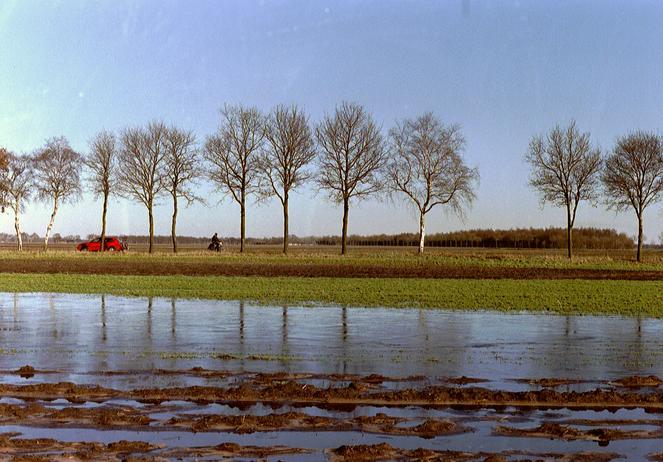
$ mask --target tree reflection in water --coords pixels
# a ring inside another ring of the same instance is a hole
[[[102,334],[102,338],[103,342],[106,342],[107,338],[106,319],[106,304],[105,295],[101,294],[101,318]]]

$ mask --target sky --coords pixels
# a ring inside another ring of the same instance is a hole
[[[314,124],[343,100],[363,104],[386,133],[397,121],[431,111],[444,122],[460,124],[467,141],[464,157],[469,165],[478,167],[481,179],[472,208],[461,219],[439,207],[429,214],[427,232],[441,232],[461,229],[565,226],[565,211],[541,203],[528,185],[529,167],[522,161],[530,138],[573,120],[604,152],[612,148],[617,137],[636,129],[663,132],[663,2],[635,0],[565,1],[460,0],[436,1],[345,0],[257,1],[0,0],[0,145],[16,152],[33,152],[52,136],[66,136],[74,149],[86,154],[91,136],[103,129],[117,131],[159,119],[194,131],[201,142],[219,127],[219,110],[224,103],[254,105],[266,112],[279,103],[302,105]],[[195,205],[181,211],[177,226],[181,235],[239,235],[239,208],[207,184],[200,184],[209,206]],[[349,232],[353,234],[416,232],[418,223],[412,208],[399,199],[351,203]],[[340,234],[342,210],[312,185],[295,194],[290,207],[291,232],[300,236]],[[56,219],[53,232],[85,235],[99,232],[101,205],[88,193],[75,205],[64,205]],[[147,234],[147,215],[143,206],[115,197],[109,211],[110,234]],[[282,230],[280,205],[277,200],[248,206],[247,234],[254,237],[278,236]],[[579,209],[576,226],[609,227],[634,235],[637,229],[634,213],[619,214],[583,203]],[[25,231],[44,234],[49,216],[47,205],[30,204],[22,220]],[[645,215],[645,236],[651,243],[663,230],[663,203],[652,206]],[[169,234],[171,207],[165,199],[156,209],[156,234]],[[13,216],[0,215],[0,232],[13,232]]]

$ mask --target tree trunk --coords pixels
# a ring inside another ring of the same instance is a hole
[[[246,225],[245,222],[246,218],[245,201],[245,195],[243,191],[241,196],[240,211],[240,253],[244,253],[245,241],[245,229]]]
[[[425,230],[425,214],[422,212],[420,212],[419,234],[419,244],[418,253],[421,254],[424,252]]]
[[[571,211],[570,206],[567,205],[567,254],[569,259],[572,259],[572,232]]]
[[[341,246],[342,244],[341,255],[345,255],[347,251],[347,235],[348,225],[349,203],[349,198],[344,198],[343,203],[343,211],[342,234],[342,241]]]
[[[177,245],[176,230],[176,226],[178,210],[178,206],[177,195],[173,195],[173,211],[171,229],[171,236],[173,248],[173,252],[177,254]]]
[[[148,253],[152,253],[153,251],[154,235],[154,221],[152,204],[150,202],[150,205],[148,205],[148,211],[149,233],[149,240]]]
[[[45,252],[48,248],[48,243],[50,236],[50,235],[58,209],[58,201],[56,198],[54,201],[52,214],[51,215],[49,223],[46,230],[44,241],[44,250]]]
[[[17,248],[18,252],[23,250],[23,246],[21,232],[19,214],[19,209],[20,211],[19,205],[20,205],[18,201],[16,201],[15,206],[14,212],[15,214],[15,228],[17,239]]]
[[[638,214],[638,232],[637,253],[637,259],[636,257],[637,262],[641,262],[642,252],[643,229],[643,220],[642,213]]]
[[[102,211],[102,217],[101,240],[101,252],[105,252],[106,230],[106,217],[107,211],[108,195],[106,192],[104,195]]]
[[[287,254],[288,250],[288,246],[289,242],[288,243],[289,229],[289,219],[288,200],[288,196],[287,192],[284,196],[283,207],[283,228],[284,232],[283,243],[283,254]]]

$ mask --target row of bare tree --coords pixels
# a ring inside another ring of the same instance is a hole
[[[127,128],[117,135],[103,130],[91,139],[89,153],[84,156],[74,151],[63,137],[51,139],[33,155],[17,155],[0,149],[0,202],[14,211],[18,244],[21,249],[19,214],[32,195],[52,204],[52,212],[43,243],[46,248],[59,205],[80,198],[83,176],[93,194],[102,199],[101,239],[106,239],[106,219],[109,197],[114,194],[142,203],[148,211],[150,253],[154,244],[154,206],[164,196],[171,197],[173,210],[171,231],[173,250],[177,251],[176,225],[180,199],[188,204],[203,200],[195,194],[195,186],[204,179],[210,180],[221,193],[232,198],[240,207],[240,252],[245,250],[247,202],[276,196],[283,208],[283,252],[288,250],[290,194],[307,182],[313,182],[343,208],[341,251],[346,254],[350,202],[373,195],[386,194],[402,197],[417,209],[419,217],[419,253],[424,251],[426,215],[437,206],[446,206],[460,214],[472,203],[479,176],[477,169],[468,167],[463,158],[465,140],[458,125],[445,125],[431,113],[398,122],[384,138],[381,129],[362,105],[343,103],[312,127],[307,116],[298,106],[277,106],[266,116],[254,107],[227,104],[221,111],[221,122],[217,131],[199,144],[192,132],[153,121],[143,127]],[[545,135],[532,138],[525,158],[532,168],[530,183],[539,193],[542,201],[566,208],[568,257],[572,258],[573,232],[578,206],[583,200],[597,206],[602,193],[608,207],[620,211],[633,207],[639,222],[637,260],[641,260],[643,216],[646,207],[663,197],[663,139],[656,134],[638,131],[619,138],[614,148],[605,155],[590,143],[590,133],[582,133],[573,122],[566,127],[556,126]]]
[[[81,192],[80,164],[83,158],[72,149],[65,138],[54,138],[47,141],[45,146],[32,155],[19,156],[0,147],[0,201],[3,211],[7,206],[13,210],[15,219],[15,228],[19,250],[23,249],[20,222],[20,214],[23,210],[27,202],[33,195],[38,199],[51,204],[52,210],[44,238],[44,246],[47,247],[51,231],[59,208],[62,203],[73,200],[79,196]]]
[[[607,207],[617,211],[634,210],[638,222],[637,261],[641,261],[643,238],[643,215],[647,207],[663,198],[663,138],[655,133],[636,131],[618,138],[612,150],[603,155],[599,148],[591,145],[589,133],[581,132],[573,121],[566,127],[556,126],[544,136],[536,136],[531,139],[525,159],[531,166],[530,185],[539,192],[542,203],[549,203],[566,209],[567,221],[567,256],[572,259],[573,249],[573,229],[579,204],[584,200],[595,207],[602,196]]]
[[[221,193],[232,198],[240,207],[240,251],[244,250],[246,231],[246,207],[250,200],[276,196],[283,208],[283,251],[287,253],[289,230],[289,199],[293,191],[312,180],[335,201],[343,206],[342,233],[342,253],[346,253],[349,209],[352,201],[382,193],[403,194],[419,211],[419,251],[423,253],[425,236],[425,216],[437,205],[448,205],[458,213],[473,201],[478,171],[467,166],[462,157],[465,141],[457,125],[445,125],[430,113],[397,124],[385,138],[370,114],[360,104],[342,103],[313,128],[302,108],[295,106],[278,106],[265,116],[255,107],[226,105],[221,111],[221,122],[217,132],[210,136],[199,146],[192,132],[153,121],[143,127],[127,128],[117,135],[104,130],[92,138],[88,155],[84,156],[74,151],[65,138],[53,138],[34,154],[20,156],[6,151],[2,153],[4,165],[0,165],[0,188],[2,203],[13,209],[19,249],[21,248],[19,215],[35,190],[37,199],[49,201],[53,207],[44,242],[46,248],[58,208],[64,202],[73,202],[81,196],[84,180],[96,197],[102,200],[101,240],[105,240],[109,197],[114,194],[139,202],[147,208],[149,228],[149,251],[154,250],[154,206],[164,195],[171,196],[173,209],[171,234],[173,250],[177,251],[176,229],[179,200],[189,203],[203,200],[195,194],[195,186],[203,179],[209,179]]]
[[[465,142],[457,125],[445,126],[429,112],[413,120],[406,120],[391,130],[387,141],[370,114],[359,104],[341,103],[332,115],[326,115],[318,125],[311,129],[306,113],[296,106],[278,106],[265,117],[257,109],[238,106],[224,106],[220,130],[205,141],[204,156],[210,166],[209,176],[221,191],[230,195],[240,206],[240,251],[244,249],[246,205],[248,196],[279,198],[283,211],[283,251],[287,253],[289,230],[289,199],[292,192],[313,177],[319,188],[328,192],[332,200],[343,205],[341,252],[346,254],[350,201],[385,192],[402,193],[418,208],[420,215],[420,240],[419,251],[423,253],[425,234],[425,215],[436,205],[449,204],[455,211],[462,211],[462,206],[472,202],[478,173],[465,165],[462,156]]]

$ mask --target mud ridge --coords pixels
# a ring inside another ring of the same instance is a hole
[[[25,385],[0,384],[0,392],[3,396],[28,399],[55,399],[62,398],[77,402],[86,400],[97,401],[119,398],[155,403],[174,400],[227,403],[250,403],[261,402],[297,404],[374,404],[398,406],[411,405],[494,407],[499,406],[536,407],[548,408],[563,407],[605,409],[631,408],[638,407],[657,409],[663,408],[663,392],[657,391],[639,392],[623,391],[607,388],[599,388],[589,391],[559,391],[548,389],[514,392],[488,389],[479,387],[461,387],[429,386],[399,390],[376,390],[369,384],[352,382],[345,386],[321,387],[289,380],[268,382],[248,380],[236,386],[226,387],[196,386],[161,388],[147,388],[124,391],[93,385],[78,385],[68,382],[29,384]]]
[[[284,277],[334,277],[357,278],[427,278],[466,279],[576,279],[603,280],[663,280],[663,271],[636,271],[630,270],[570,268],[529,268],[435,265],[425,265],[399,266],[361,263],[335,264],[274,263],[198,262],[137,261],[129,259],[115,259],[111,261],[88,260],[84,259],[40,260],[15,258],[10,260],[0,260],[0,273],[49,273],[130,275],[247,276]]]

